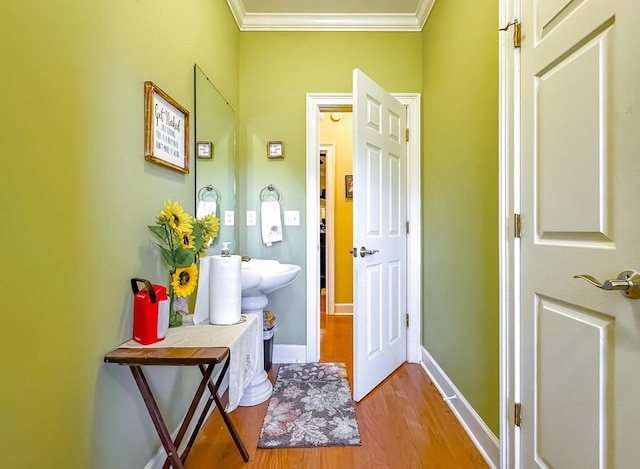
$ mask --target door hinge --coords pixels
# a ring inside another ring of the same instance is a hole
[[[406,313],[406,327],[409,327],[409,315],[410,314]]]
[[[514,403],[514,420],[515,426],[520,427],[521,425],[521,403]]]
[[[516,213],[515,215],[514,213],[514,234],[515,238],[521,238],[521,215]]]
[[[503,28],[499,28],[500,31],[506,31],[512,26],[514,27],[513,40],[514,48],[520,48],[522,39],[521,24],[518,19],[514,19],[514,20],[510,22]]]
[[[514,48],[521,48],[522,35],[521,28],[521,24],[517,19],[516,22],[514,26],[514,34],[513,38]]]
[[[406,234],[409,234],[409,221],[406,221]]]
[[[406,128],[406,141],[409,142],[409,138],[410,134],[409,128]]]

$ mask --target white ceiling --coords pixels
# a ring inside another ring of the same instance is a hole
[[[275,0],[226,0],[241,31],[259,30],[320,31],[421,31],[436,0]]]

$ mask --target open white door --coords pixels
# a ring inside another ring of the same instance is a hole
[[[354,188],[353,192],[354,240],[354,399],[358,402],[406,360],[406,269],[406,112],[403,105],[357,68],[353,74],[353,95],[354,147],[353,156]]]
[[[603,282],[629,270],[640,271],[640,211],[635,204],[640,200],[640,120],[638,32],[640,28],[640,3],[633,0],[521,0],[522,10],[521,192],[522,196],[520,361],[522,409],[521,436],[521,468],[638,468],[638,428],[640,420],[640,299],[632,299],[618,291],[605,291],[574,275],[589,274]]]

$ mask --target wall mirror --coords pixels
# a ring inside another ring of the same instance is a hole
[[[194,70],[195,122],[194,126],[195,142],[194,154],[195,168],[195,203],[197,218],[215,209],[215,216],[220,217],[220,230],[218,236],[208,248],[207,255],[219,254],[224,242],[230,242],[230,252],[237,252],[239,234],[234,225],[238,221],[236,210],[236,115],[233,109],[200,67],[195,63]]]

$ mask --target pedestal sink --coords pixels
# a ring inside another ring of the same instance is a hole
[[[276,260],[252,259],[246,262],[242,262],[241,278],[242,290],[241,309],[244,314],[257,314],[260,325],[263,321],[263,311],[268,303],[267,294],[284,287],[293,282],[297,277],[300,271],[300,266],[289,264],[282,264]],[[258,368],[239,403],[240,406],[251,406],[259,404],[270,398],[272,391],[272,385],[264,369],[264,352],[262,334],[259,334],[257,345],[257,356]]]

